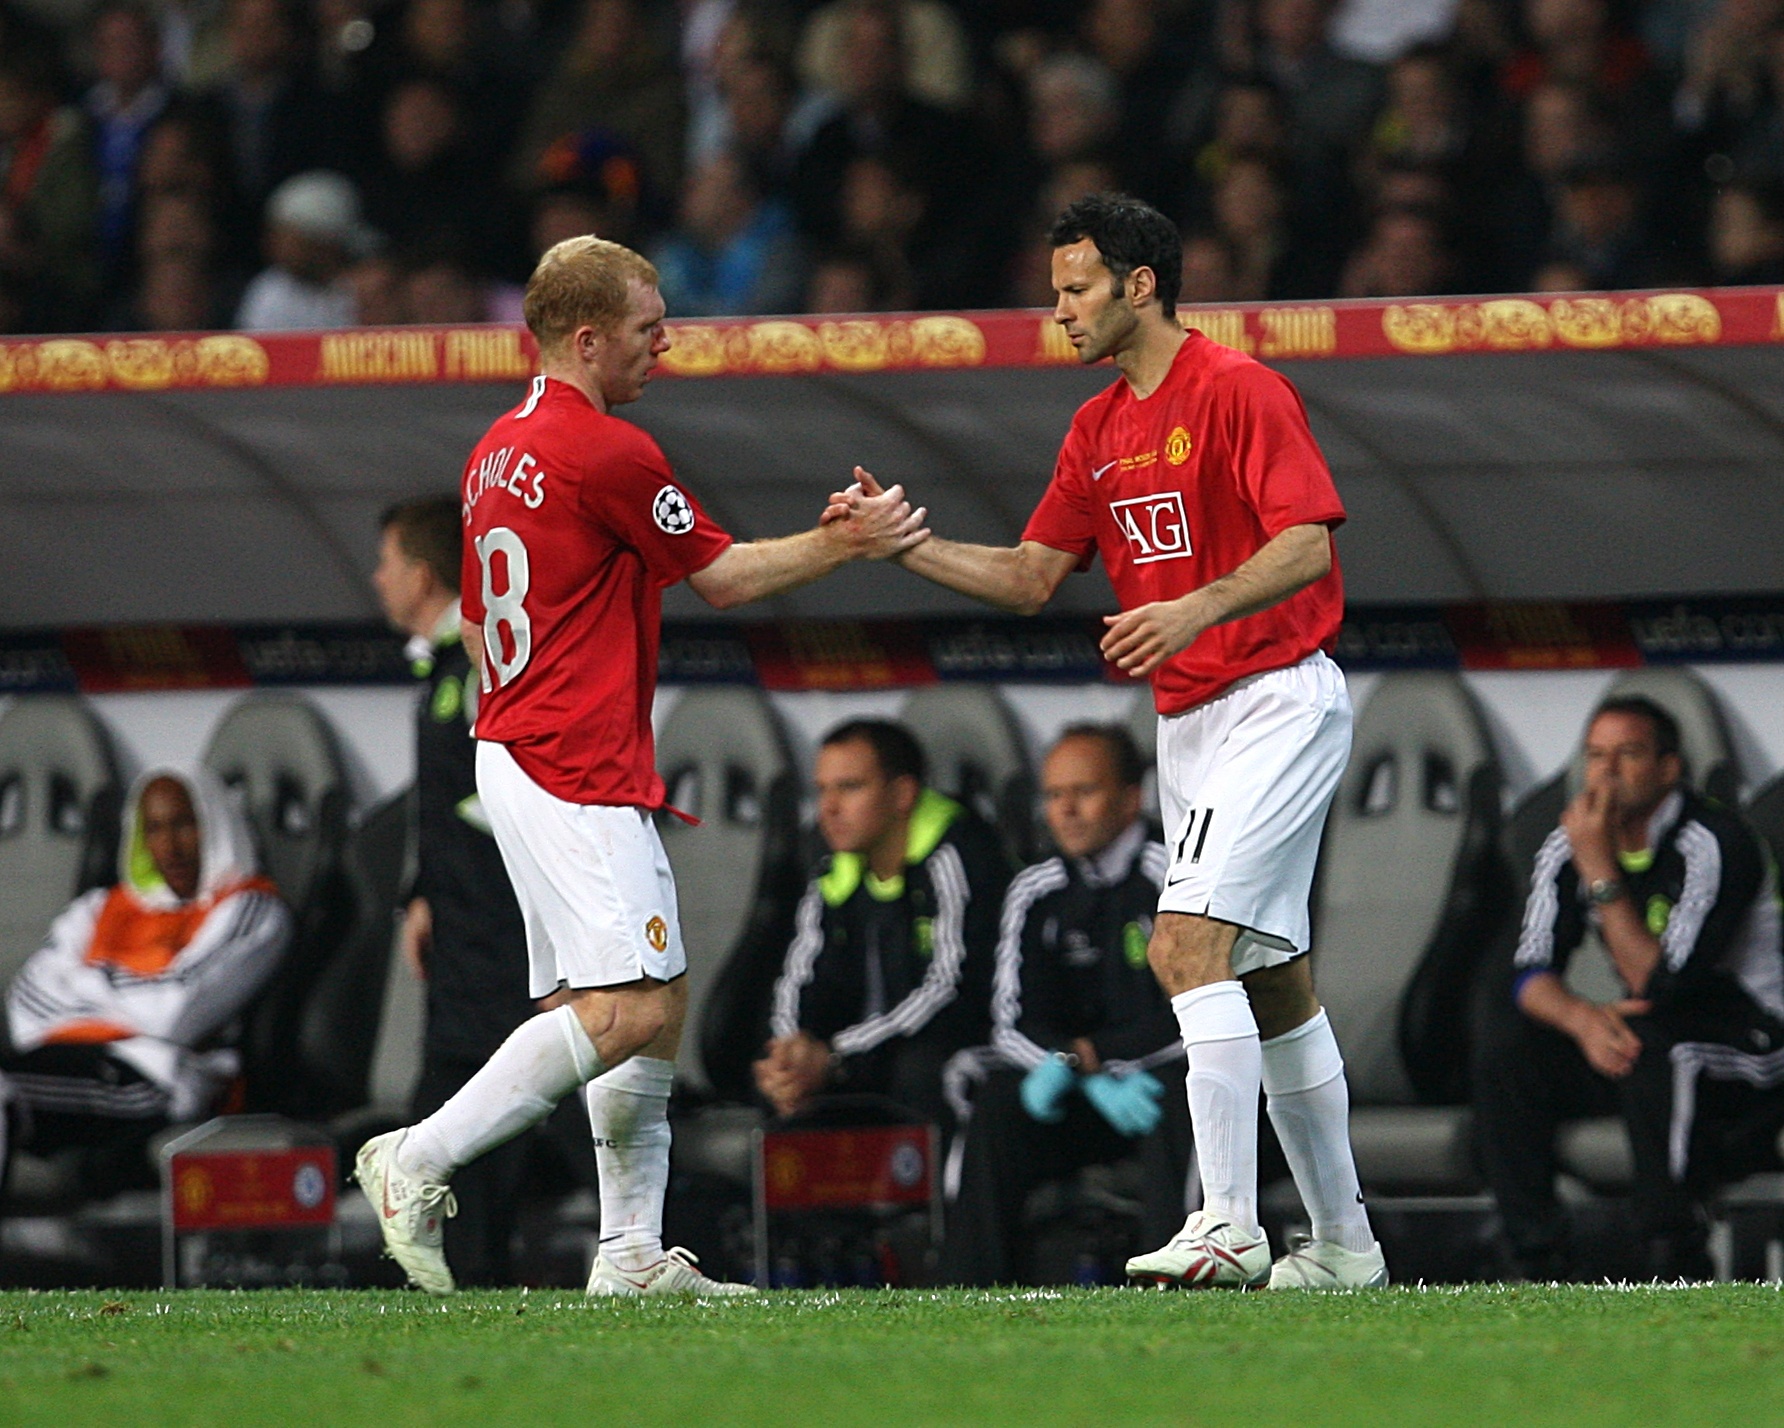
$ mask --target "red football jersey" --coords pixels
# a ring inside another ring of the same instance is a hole
[[[582,804],[661,806],[665,789],[655,765],[651,716],[659,651],[661,590],[712,563],[732,542],[679,484],[655,441],[637,426],[599,411],[577,388],[540,376],[523,404],[496,421],[468,458],[461,490],[465,535],[462,598],[463,617],[483,627],[485,657],[475,736],[504,744],[528,776],[559,799]]]
[[[1081,406],[1061,448],[1051,484],[1024,531],[1024,539],[1076,554],[1087,569],[1092,550],[1099,550],[1123,609],[1180,597],[1234,571],[1284,529],[1303,524],[1339,525],[1346,516],[1297,394],[1286,378],[1252,359],[1190,331],[1163,384],[1142,401],[1123,378]],[[1334,643],[1343,617],[1342,582],[1335,550],[1330,574],[1265,612],[1215,626],[1151,675],[1158,712],[1176,714],[1203,702],[1246,675],[1288,666]]]

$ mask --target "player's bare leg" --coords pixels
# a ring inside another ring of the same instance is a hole
[[[1347,1289],[1387,1284],[1385,1261],[1371,1230],[1349,1140],[1348,1093],[1341,1056],[1329,1022],[1316,997],[1309,958],[1303,957],[1282,965],[1253,972],[1242,978],[1262,1037],[1262,1076],[1268,1111],[1312,1223],[1312,1241],[1294,1244],[1272,1269],[1270,1288]]]
[[[1126,1272],[1135,1279],[1191,1287],[1252,1287],[1262,1284],[1270,1273],[1270,1251],[1256,1213],[1257,1103],[1262,1074],[1258,1029],[1245,991],[1232,972],[1232,953],[1241,928],[1203,916],[1160,912],[1149,948],[1149,961],[1177,1016],[1189,1062],[1188,1099],[1204,1194],[1204,1207],[1189,1217],[1180,1233],[1161,1250],[1129,1260]]]
[[[668,1109],[687,1003],[687,983],[684,975],[666,984],[653,984],[660,992],[665,1017],[654,1038],[623,1064],[590,1082],[585,1089],[599,1176],[601,1221],[599,1245],[588,1285],[589,1294],[623,1296],[681,1294],[712,1296],[754,1292],[753,1287],[718,1282],[700,1273],[694,1256],[682,1248],[664,1250],[662,1238],[663,1207],[670,1173],[671,1130]]]
[[[1309,958],[1299,957],[1290,962],[1245,974],[1240,980],[1251,1004],[1261,1039],[1267,1043],[1300,1027],[1320,1013],[1321,1007],[1315,992]]]
[[[646,976],[634,982],[609,987],[568,989],[562,999],[573,1011],[605,1068],[611,1069],[650,1046],[672,1027],[677,1044],[686,1004],[685,979],[665,983]]]
[[[376,1210],[387,1249],[417,1286],[432,1293],[449,1294],[455,1286],[442,1249],[444,1219],[457,1212],[448,1185],[455,1170],[542,1121],[565,1095],[635,1055],[661,1034],[671,1014],[666,986],[646,980],[617,987],[572,991],[565,1002],[535,1016],[513,1031],[479,1071],[435,1113],[417,1125],[368,1140],[356,1159],[356,1177]]]

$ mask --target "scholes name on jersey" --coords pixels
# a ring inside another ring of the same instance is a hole
[[[517,497],[530,509],[536,509],[543,503],[546,474],[531,454],[522,452],[510,471],[509,465],[516,448],[504,447],[487,455],[465,476],[462,511],[464,520],[469,523],[472,510],[483,495],[493,490],[501,490]]]

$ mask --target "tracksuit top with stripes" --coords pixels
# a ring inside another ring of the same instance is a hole
[[[536,1009],[528,995],[525,929],[517,899],[477,793],[475,771],[477,742],[470,732],[477,700],[476,678],[458,632],[456,605],[429,642],[411,642],[411,668],[425,682],[416,717],[416,872],[411,894],[428,899],[432,912],[432,943],[428,955],[426,1040],[430,1052],[480,1064]]]
[[[1108,1070],[1157,1065],[1184,1055],[1177,1021],[1148,964],[1147,949],[1168,857],[1163,844],[1146,840],[1144,825],[1136,822],[1100,853],[1090,858],[1053,857],[1026,869],[1012,882],[1004,903],[994,981],[992,1046],[1009,1062],[1026,1070],[1083,1037],[1091,1042]]]
[[[1657,1019],[1689,1024],[1690,1035],[1766,1053],[1784,1044],[1784,970],[1775,868],[1757,833],[1737,813],[1682,786],[1666,796],[1650,821],[1647,850],[1619,856],[1626,893],[1660,945],[1660,960],[1643,993]],[[1515,959],[1519,990],[1527,977],[1547,970],[1560,975],[1598,916],[1575,869],[1566,831],[1557,827],[1537,854]]]
[[[1000,901],[1009,877],[1000,838],[989,825],[955,801],[926,788],[910,818],[904,874],[882,883],[855,853],[833,853],[809,885],[798,909],[795,935],[773,994],[772,1028],[776,1037],[802,1030],[826,1043],[843,1059],[875,1053],[901,1037],[931,1039],[951,1048],[984,1042],[989,1028],[988,1003]]]

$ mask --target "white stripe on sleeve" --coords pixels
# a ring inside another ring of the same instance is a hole
[[[1056,857],[1026,869],[1009,885],[1002,911],[992,997],[992,1045],[1004,1058],[1016,1066],[1026,1070],[1040,1064],[1050,1053],[1017,1029],[1021,1014],[1021,972],[1023,935],[1032,906],[1042,897],[1067,885],[1068,877],[1062,860]]]
[[[823,947],[821,879],[813,878],[797,910],[795,935],[789,947],[781,974],[774,987],[771,1018],[771,1031],[776,1038],[790,1036],[799,1030],[800,1003],[804,988],[810,982],[817,958]]]
[[[1514,960],[1515,966],[1522,970],[1542,970],[1553,966],[1556,922],[1559,914],[1558,875],[1571,857],[1571,845],[1564,829],[1557,827],[1545,840],[1535,859],[1530,893],[1526,906]]]
[[[1677,974],[1690,958],[1720,891],[1722,865],[1720,844],[1712,833],[1698,821],[1692,819],[1679,830],[1675,841],[1684,859],[1685,869],[1680,898],[1669,919],[1661,941],[1662,958],[1669,972]]]

